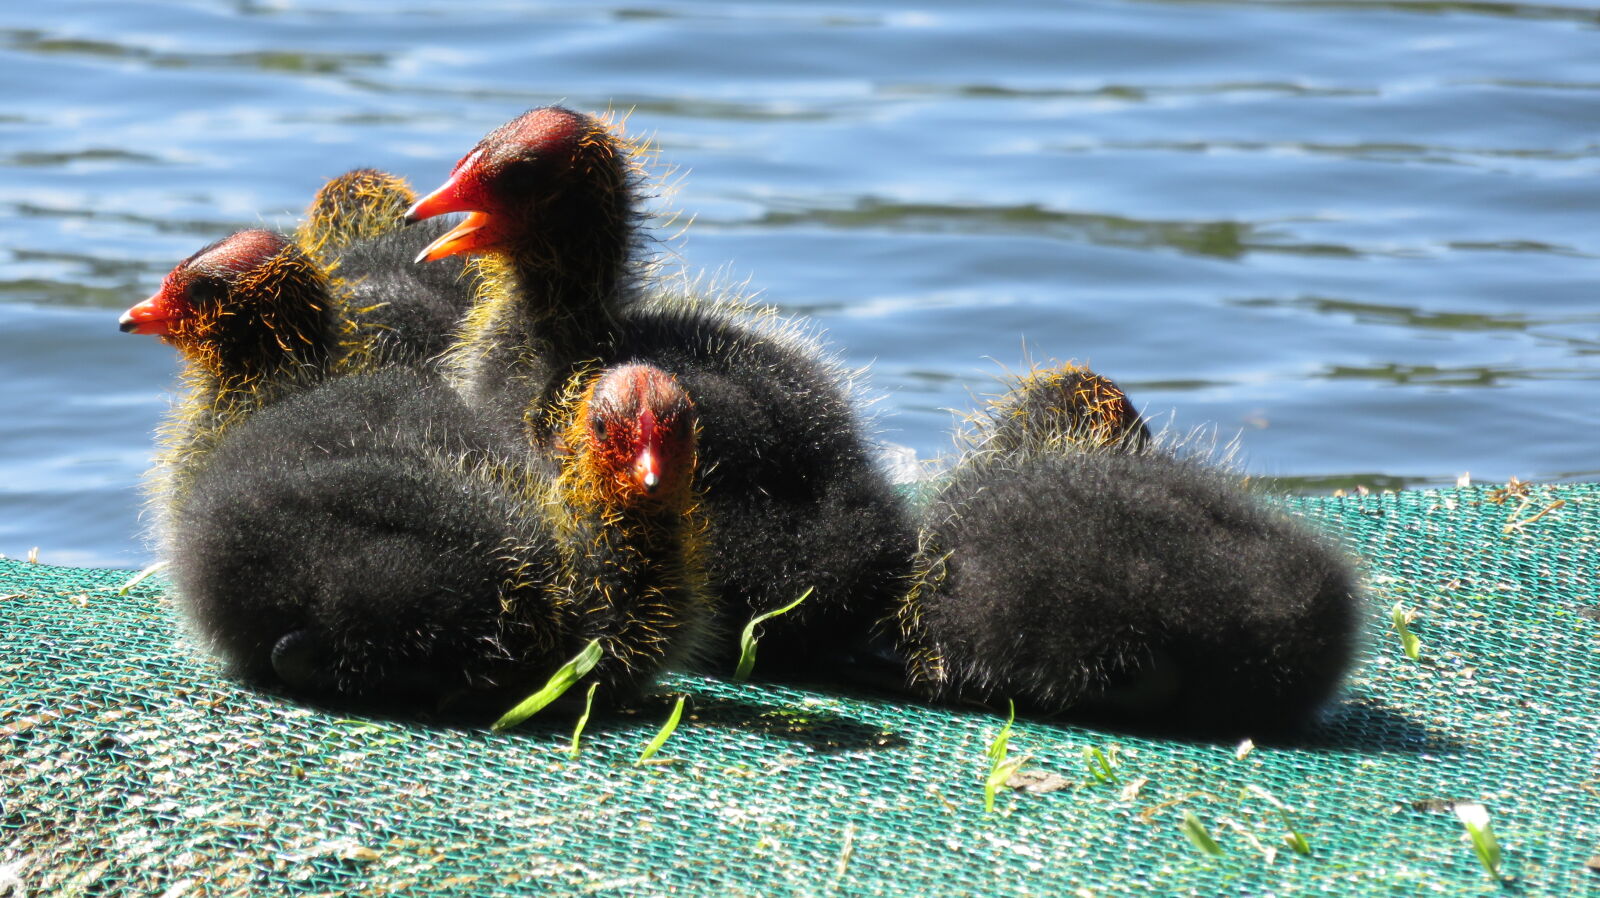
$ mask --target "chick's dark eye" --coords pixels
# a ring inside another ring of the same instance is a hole
[[[503,161],[499,161],[492,165],[487,177],[498,185],[496,189],[508,195],[519,195],[532,192],[540,188],[547,178],[544,160],[536,155]]]
[[[202,278],[190,282],[183,291],[182,295],[184,299],[193,305],[197,305],[219,300],[227,295],[227,286],[209,278]]]
[[[593,424],[593,430],[596,440],[604,442],[607,438],[607,425],[603,419],[596,419]]]

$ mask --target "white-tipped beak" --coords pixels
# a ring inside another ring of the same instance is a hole
[[[659,484],[659,475],[656,462],[652,451],[646,449],[640,456],[636,465],[636,469],[640,474],[640,482],[646,490],[652,490]]]

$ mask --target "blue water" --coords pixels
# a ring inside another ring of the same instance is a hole
[[[1243,468],[1302,490],[1449,484],[1466,471],[1476,480],[1600,478],[1600,6],[1465,2],[1240,2],[777,3],[280,0],[273,2],[55,2],[0,8],[0,553],[68,564],[138,565],[150,557],[140,534],[138,482],[176,370],[169,347],[116,332],[115,318],[198,246],[243,226],[289,227],[322,180],[361,164],[392,170],[429,189],[484,132],[528,107],[558,101],[586,110],[630,110],[629,131],[652,134],[681,179],[668,204],[693,221],[679,247],[681,265],[747,283],[767,301],[815,319],[850,364],[869,365],[884,437],[931,456],[947,448],[952,415],[1025,360],[1082,359],[1120,382],[1162,424],[1238,437]]]

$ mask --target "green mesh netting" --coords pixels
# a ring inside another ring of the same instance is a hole
[[[1163,742],[1040,722],[1017,722],[1010,750],[1033,757],[1023,770],[1057,774],[1047,794],[1001,790],[994,814],[982,811],[987,748],[1002,723],[991,715],[680,676],[661,688],[689,694],[691,713],[660,753],[675,763],[635,766],[634,759],[668,714],[668,700],[590,725],[577,760],[566,757],[570,722],[533,722],[507,735],[338,716],[234,686],[185,639],[159,580],[116,594],[128,574],[0,562],[0,779],[0,896],[16,881],[29,895],[436,894],[996,895],[1493,893],[1504,888],[1483,870],[1448,802],[1476,801],[1488,806],[1514,894],[1600,893],[1600,816],[1600,552],[1600,485],[1534,487],[1521,497],[1478,488],[1288,502],[1363,556],[1370,584],[1363,659],[1324,725],[1296,746],[1237,747]],[[1395,602],[1416,610],[1422,660],[1408,660],[1390,623]],[[1250,785],[1275,795],[1312,848],[1308,857],[1287,850],[1285,821]],[[1115,782],[1094,777],[1082,752],[1117,745]],[[1202,854],[1179,828],[1189,811],[1225,852]]]

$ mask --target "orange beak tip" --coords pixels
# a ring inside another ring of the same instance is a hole
[[[459,234],[453,230],[440,237],[422,249],[414,260],[416,264],[436,261],[463,252],[464,248],[458,245]]]
[[[431,242],[420,251],[414,261],[416,265],[444,258],[451,254],[451,245],[456,236],[456,230],[453,229]]]
[[[416,263],[430,262],[460,254],[485,251],[494,248],[494,238],[485,229],[491,219],[481,212],[472,212],[460,223],[424,248],[415,259]]]
[[[640,484],[647,493],[653,491],[660,482],[658,467],[654,453],[647,449],[643,453],[638,460],[635,467],[636,475]]]
[[[166,335],[170,333],[170,321],[167,314],[158,302],[161,293],[139,303],[125,311],[119,318],[119,330],[124,333],[147,335]]]

